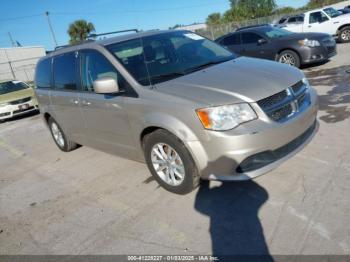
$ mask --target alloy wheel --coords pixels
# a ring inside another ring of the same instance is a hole
[[[294,66],[295,64],[295,60],[294,56],[288,53],[283,54],[279,59],[279,62],[290,65]]]
[[[169,185],[173,186],[177,186],[181,184],[184,180],[185,176],[185,168],[182,160],[178,153],[170,146],[164,143],[156,143],[153,147],[151,151],[151,159],[153,167],[157,174],[163,181]]]
[[[56,123],[52,123],[51,126],[51,130],[54,138],[58,145],[63,148],[65,144],[65,143],[62,132],[60,130],[57,124]]]

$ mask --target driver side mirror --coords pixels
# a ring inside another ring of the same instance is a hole
[[[107,94],[118,93],[120,90],[117,82],[114,78],[110,77],[103,77],[99,79],[98,79],[93,82],[93,86],[95,93],[100,94]]]
[[[262,38],[258,40],[258,45],[262,45],[267,43],[267,40],[263,38]]]

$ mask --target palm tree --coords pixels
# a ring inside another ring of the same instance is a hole
[[[70,24],[68,29],[67,32],[70,37],[70,41],[69,39],[70,44],[74,44],[79,43],[85,40],[86,40],[90,33],[95,31],[95,27],[94,26],[91,22],[86,22],[88,21],[81,19],[83,20],[77,20]]]

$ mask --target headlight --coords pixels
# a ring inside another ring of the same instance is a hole
[[[249,104],[245,103],[241,103],[239,104],[227,105],[201,109],[195,110],[201,122],[206,129],[214,130],[219,131],[223,131],[232,129],[245,122],[253,120],[257,118],[256,114]]]
[[[305,85],[307,89],[310,88],[310,84],[307,78],[305,76],[302,80],[303,84]]]
[[[311,40],[306,39],[298,41],[300,45],[303,45],[309,47],[315,47],[320,46],[320,42],[316,40]]]
[[[8,103],[0,103],[0,107],[4,107],[10,104]]]

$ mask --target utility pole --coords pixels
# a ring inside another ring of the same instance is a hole
[[[8,32],[8,33],[12,46],[15,47],[16,45],[14,41],[10,32]]]
[[[8,56],[7,50],[5,49],[4,49],[7,60],[8,63],[12,74],[13,80],[17,79],[16,78],[12,65],[10,60]]]
[[[59,46],[58,45],[57,42],[52,26],[49,16],[49,12],[47,11],[46,10],[45,15],[46,15],[49,27],[51,33],[54,41],[55,47]]]

